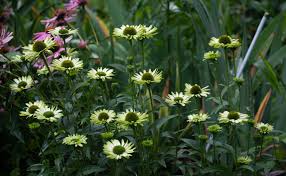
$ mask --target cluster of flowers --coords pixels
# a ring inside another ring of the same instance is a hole
[[[239,39],[235,39],[230,36],[226,35],[222,35],[218,38],[212,37],[209,43],[209,47],[210,46],[216,49],[221,49],[219,48],[226,49],[235,49],[241,46],[241,42],[240,44]],[[209,51],[204,54],[204,60],[207,61],[212,61],[212,62],[217,60],[217,59],[221,57],[221,55],[220,51],[216,50],[218,51]]]
[[[141,40],[139,41],[146,39],[152,38],[153,36],[157,34],[157,28],[151,25],[150,26],[142,25],[123,25],[119,28],[115,28],[113,34],[113,36],[126,39],[129,40]]]
[[[43,32],[39,32],[34,34],[34,39],[33,43],[23,47],[23,54],[13,56],[13,62],[21,62],[24,60],[31,62],[36,69],[38,74],[45,74],[50,73],[54,71],[60,71],[65,72],[69,75],[75,75],[78,71],[82,69],[84,63],[78,58],[76,58],[77,53],[74,49],[66,47],[66,43],[70,42],[74,34],[78,34],[76,29],[69,29],[64,25],[66,25],[73,20],[79,7],[83,7],[87,4],[87,0],[71,0],[65,5],[65,9],[57,9],[54,16],[50,19],[42,20],[42,23],[46,25],[46,30]],[[10,86],[13,92],[19,92],[25,89],[31,88],[34,83],[31,76],[24,76],[13,79],[14,83],[13,82]],[[3,40],[0,39],[0,43],[4,45],[9,42],[12,38],[11,33],[8,34],[2,31]]]
[[[62,116],[63,118],[62,110],[61,110],[56,107],[52,106],[50,107],[47,105],[42,101],[38,100],[38,101],[26,103],[26,106],[25,111],[21,111],[20,114],[20,116],[37,119],[41,121],[48,122],[57,122]]]
[[[78,33],[76,29],[68,29],[65,25],[72,21],[77,8],[86,4],[87,0],[71,0],[65,6],[65,10],[61,9],[57,10],[55,16],[50,19],[42,21],[47,29],[43,32],[35,33],[33,44],[23,47],[23,55],[17,57],[32,62],[34,66],[38,68],[38,74],[46,74],[55,71],[64,72],[71,76],[77,74],[83,67],[83,62],[78,58],[76,58],[76,52],[70,48],[66,48],[66,43],[70,41],[73,35]],[[97,125],[106,125],[114,122],[123,130],[129,127],[141,126],[150,119],[146,113],[139,112],[134,109],[127,109],[123,112],[118,114],[112,110],[104,109],[100,109],[93,112],[90,117],[90,123]],[[63,117],[62,111],[55,107],[50,107],[41,101],[27,102],[25,110],[20,112],[20,116],[32,117],[41,121],[50,122],[54,122]],[[185,84],[185,92],[172,92],[164,99],[169,106],[185,106],[190,102],[191,98],[201,98],[206,97],[210,94],[208,86],[202,87],[196,84]],[[103,147],[103,152],[111,159],[116,159],[129,158],[135,150],[135,146],[132,142],[115,139],[110,139],[113,137],[113,131],[102,133],[102,136],[111,140],[107,141]],[[115,28],[113,32],[114,37],[123,38],[130,41],[135,40],[141,41],[152,37],[157,34],[157,28],[152,26],[138,25],[124,25],[119,28]],[[162,79],[162,71],[148,69],[134,74],[130,79],[135,83],[141,85],[145,85],[149,88],[152,83],[160,83]],[[231,111],[226,111],[219,114],[218,122],[221,124],[240,124],[248,121],[248,115],[242,113]],[[209,45],[215,48],[235,48],[240,46],[239,40],[224,35],[218,38],[212,38]],[[112,79],[115,73],[113,69],[100,67],[100,68],[88,70],[87,78],[102,81],[106,81]],[[35,83],[31,76],[24,76],[15,79],[10,86],[12,91],[17,92],[31,88]],[[71,145],[77,147],[83,147],[87,142],[87,136],[79,134],[71,134],[64,138],[62,144]],[[207,114],[200,113],[198,114],[192,114],[188,116],[188,122],[193,123],[200,123],[205,121],[210,118]],[[259,132],[264,135],[272,131],[273,127],[268,124],[259,123],[255,126]],[[204,56],[205,59],[216,60],[220,55],[219,51],[212,51]],[[208,127],[208,131],[213,134],[222,131],[222,126],[215,124]],[[148,145],[153,142],[149,140],[143,141]],[[240,158],[244,163],[247,159]]]

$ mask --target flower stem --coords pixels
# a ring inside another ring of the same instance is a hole
[[[48,64],[47,59],[44,53],[42,53],[44,63],[46,67],[47,68],[50,75],[51,77],[52,75],[52,73],[50,69]]]
[[[151,123],[154,123],[154,116],[153,112],[154,114],[153,100],[152,96],[152,92],[151,88],[149,84],[147,84],[147,89],[149,97],[149,103],[150,101],[149,106],[149,110],[151,111],[150,114],[151,119]]]
[[[141,47],[142,61],[142,69],[144,69],[145,63],[145,59],[144,46],[144,40],[141,40]]]
[[[105,82],[105,86],[106,94],[107,98],[106,96],[107,100],[109,100],[110,96],[108,85],[106,80]]]
[[[248,125],[248,134],[247,147],[247,154],[249,154],[250,143],[251,131],[251,127],[252,126]]]
[[[149,124],[153,124],[155,119],[154,118],[154,108],[153,103],[152,92],[151,88],[149,84],[145,85],[147,86],[147,89],[149,97],[149,108],[150,114],[149,112],[150,117],[150,121],[151,123]],[[153,133],[154,149],[155,153],[157,150],[157,149],[159,142],[159,129],[156,129],[156,127],[154,124]]]
[[[264,139],[264,135],[262,135],[261,143],[260,146],[260,150],[259,157],[260,159],[262,155],[262,151]]]
[[[224,52],[225,56],[225,62],[226,66],[225,64],[226,68],[226,82],[225,83],[227,87],[227,94],[226,92],[227,96],[227,100],[229,104],[229,107],[231,107],[230,99],[229,92],[229,84],[230,80],[229,76],[230,72],[229,71],[229,66],[227,54],[227,50],[225,48]]]
[[[215,139],[215,135],[213,135],[213,162],[216,163],[216,152]]]
[[[66,43],[65,38],[63,38],[64,46],[66,57],[67,55]]]

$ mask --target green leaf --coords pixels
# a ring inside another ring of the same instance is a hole
[[[42,169],[43,169],[44,165],[42,164],[35,164],[33,165],[32,165],[26,170],[31,171],[38,171]]]
[[[266,67],[262,70],[264,74],[266,77],[266,78],[276,90],[280,92],[279,83],[278,79],[271,65],[266,59],[262,57],[263,62],[265,66]]]
[[[85,175],[93,174],[101,172],[107,169],[101,168],[98,166],[94,165],[90,165],[85,167],[81,170],[83,170],[82,174]]]
[[[284,46],[282,47],[270,56],[269,55],[268,61],[274,68],[278,65],[282,63],[285,58],[286,54],[286,46]],[[264,64],[263,60],[259,60],[253,64],[255,65],[255,66],[259,68],[264,68]]]
[[[156,129],[160,129],[162,126],[163,125],[169,121],[170,120],[174,118],[175,117],[177,116],[175,115],[167,117],[157,119],[154,123],[154,124],[156,127]]]

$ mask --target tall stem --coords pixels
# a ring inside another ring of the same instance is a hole
[[[144,69],[145,65],[145,59],[144,46],[144,40],[141,40],[141,47],[142,61],[142,69]]]
[[[229,65],[227,56],[226,49],[224,50],[225,54],[225,58],[226,70],[226,79],[227,93],[226,91],[227,96],[227,100],[229,104],[229,107],[231,107],[231,105],[229,93],[229,80],[230,82],[229,76],[230,72],[229,71]]]
[[[147,89],[149,97],[149,101],[150,101],[149,107],[151,112],[150,111],[151,123],[154,123],[154,116],[153,112],[154,114],[153,100],[152,96],[152,92],[151,88],[149,84],[147,84]]]
[[[42,53],[44,63],[46,67],[47,68],[50,75],[51,77],[52,75],[52,73],[50,69],[48,64],[47,59],[44,53]]]
[[[260,159],[262,155],[262,151],[264,139],[264,135],[262,135],[261,143],[260,146],[260,150],[259,157]]]
[[[151,88],[149,84],[146,84],[149,97],[149,108],[151,112],[149,113],[150,117],[150,121],[152,125],[153,124],[155,119],[154,118],[154,108],[153,103],[152,92]],[[155,125],[154,125],[153,130],[153,134],[154,150],[156,153],[157,149],[159,141],[159,129],[157,130]]]
[[[216,151],[215,140],[215,136],[213,133],[213,162],[216,163]]]
[[[133,46],[132,40],[129,40],[130,48],[130,59],[128,64],[133,68],[129,70],[129,83],[131,84],[132,104],[133,110],[135,107],[135,102],[137,105],[137,102],[135,98],[136,98],[136,91],[134,81],[133,83],[131,78],[134,73],[135,69],[134,71],[135,67],[136,69],[134,61],[135,57],[135,54]]]
[[[64,44],[65,54],[67,55],[66,43],[65,38],[64,36],[63,40]]]

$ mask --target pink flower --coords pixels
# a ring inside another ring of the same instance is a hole
[[[48,61],[49,59],[52,60],[55,58],[56,58],[60,57],[62,52],[66,51],[65,50],[63,47],[55,47],[55,49],[53,49],[53,53],[47,57]]]
[[[86,48],[88,42],[84,40],[80,40],[79,45],[78,43],[78,48],[82,49]]]
[[[51,38],[53,36],[47,31],[43,32],[39,32],[34,34],[34,40],[39,41],[43,41],[48,38]]]
[[[8,33],[6,28],[2,28],[1,30],[0,28],[0,51],[3,51],[4,50],[5,52],[8,46],[8,43],[11,39],[12,41],[13,36],[11,35],[14,33],[10,32],[9,31]]]
[[[51,49],[53,53],[54,54],[49,55],[48,58],[48,59],[52,59],[57,58],[61,56],[61,53],[65,51],[64,46],[64,42],[62,38],[58,36],[55,36],[53,40],[55,41],[56,45]]]
[[[87,0],[70,0],[69,3],[65,4],[65,8],[68,10],[72,11],[76,10],[79,6],[85,6],[87,4]]]
[[[53,27],[62,26],[68,23],[69,22],[75,21],[74,20],[74,18],[76,14],[75,15],[74,11],[69,10],[65,9],[59,9],[55,11],[55,16],[49,19],[44,20],[40,21],[47,27]]]
[[[64,42],[62,38],[58,36],[56,36],[55,35],[54,40],[57,46],[62,47],[64,46]]]
[[[45,65],[44,60],[43,62],[43,58],[41,58],[37,59],[33,64],[33,67],[39,69],[43,68]],[[49,66],[52,62],[53,58],[47,58],[47,62]]]

